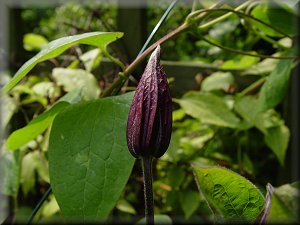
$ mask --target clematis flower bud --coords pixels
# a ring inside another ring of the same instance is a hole
[[[169,145],[172,131],[172,102],[168,83],[166,77],[166,75],[160,63],[160,46],[158,46],[150,57],[148,63],[137,87],[129,113],[127,124],[127,144],[131,154],[135,157],[148,157],[152,156],[158,158],[162,156],[166,151]]]

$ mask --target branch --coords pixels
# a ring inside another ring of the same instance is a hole
[[[103,97],[110,96],[114,91],[115,90],[119,90],[125,80],[127,80],[130,75],[139,64],[145,59],[147,55],[153,51],[157,46],[162,44],[166,41],[172,38],[185,31],[193,25],[193,23],[190,23],[186,21],[186,22],[157,41],[149,47],[138,57],[122,72],[118,74],[118,78],[114,81],[110,88],[109,88],[102,93],[101,97]],[[224,3],[223,2],[222,0],[221,1],[213,5],[211,8],[217,7]],[[206,12],[205,12],[197,19],[199,20],[203,19],[206,14]]]
[[[210,44],[218,47],[224,50],[233,52],[239,54],[251,56],[255,57],[264,58],[281,59],[298,59],[298,57],[296,56],[271,56],[267,55],[255,54],[238,50],[232,48],[226,47],[211,41],[206,38],[202,37],[201,39],[206,42]]]

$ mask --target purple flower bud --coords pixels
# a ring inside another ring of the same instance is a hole
[[[162,156],[166,151],[169,145],[172,131],[172,102],[168,83],[166,77],[166,75],[160,63],[160,46],[158,46],[150,57],[148,63],[137,87],[129,113],[127,124],[127,145],[132,155],[137,158],[140,157],[147,157],[152,156],[158,158]]]

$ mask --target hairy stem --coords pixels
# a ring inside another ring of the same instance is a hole
[[[152,157],[143,157],[142,160],[143,173],[144,183],[144,192],[145,206],[145,210],[146,224],[149,225],[153,225],[154,223],[154,215],[153,198],[152,175]]]

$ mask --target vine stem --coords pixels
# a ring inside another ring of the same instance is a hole
[[[112,86],[105,91],[103,93],[101,97],[105,97],[109,96],[112,92],[122,84],[124,80],[126,80],[129,76],[135,69],[146,57],[146,56],[150,53],[159,45],[170,39],[189,28],[189,25],[185,23],[166,35],[150,46],[138,57],[127,67],[123,73],[119,73],[119,75],[118,77],[112,85]]]
[[[152,178],[153,180],[152,173],[152,159],[154,159],[150,156],[148,157],[142,157],[143,179],[144,177],[144,192],[145,206],[145,210],[146,224],[149,225],[154,225],[154,212],[153,199],[153,195]]]
[[[243,90],[243,91],[238,94],[238,97],[241,97],[246,95],[250,93],[258,88],[265,82],[266,78],[264,77],[261,78],[252,84],[248,87]]]
[[[28,219],[27,225],[30,225],[31,224],[33,219],[34,219],[34,217],[42,205],[48,197],[52,191],[51,185],[46,192],[44,194],[34,209],[31,215],[30,216],[29,221]]]
[[[295,56],[274,56],[258,54],[257,53],[255,54],[238,50],[224,46],[223,46],[212,41],[206,38],[202,37],[202,40],[212,45],[216,46],[221,49],[243,55],[251,56],[256,57],[263,58],[280,59],[288,59],[286,60],[296,59],[299,57]]]
[[[154,36],[157,31],[167,18],[167,17],[176,4],[178,0],[174,0],[169,6],[159,21],[154,28],[144,44],[142,48],[138,54],[137,57],[141,55],[144,51]]]
[[[105,97],[110,96],[117,88],[117,90],[130,75],[141,62],[145,59],[147,55],[153,51],[157,46],[162,44],[168,40],[187,30],[191,27],[194,26],[195,22],[197,22],[204,18],[207,14],[209,12],[202,12],[200,16],[199,14],[196,19],[194,19],[192,23],[187,21],[180,26],[163,37],[150,46],[138,57],[126,68],[124,72],[120,73],[118,77],[109,88],[105,90],[101,96],[101,97]],[[215,4],[210,7],[209,9],[213,9],[223,4],[222,0]],[[240,9],[246,7],[247,4],[244,3],[236,9]],[[226,19],[230,15],[228,12],[228,16],[226,13],[226,16],[222,17],[222,20]],[[209,24],[204,28],[208,28],[208,27],[213,25],[214,24]]]

